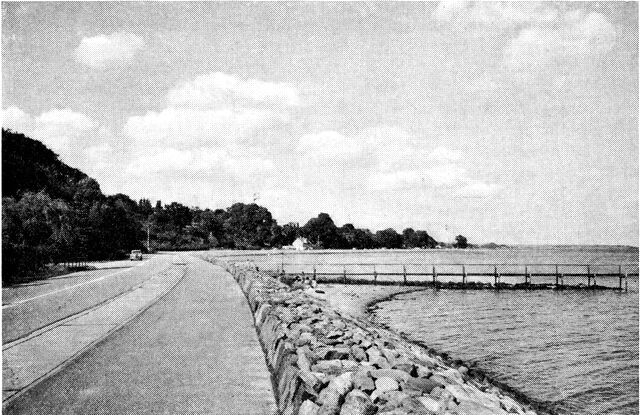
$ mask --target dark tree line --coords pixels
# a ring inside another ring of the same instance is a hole
[[[37,272],[47,264],[73,261],[78,259],[93,260],[122,258],[133,249],[145,249],[148,241],[151,248],[161,250],[194,250],[220,248],[231,249],[263,249],[291,245],[298,237],[304,237],[312,247],[320,249],[433,248],[439,243],[425,231],[407,228],[400,234],[391,228],[373,232],[347,224],[338,228],[328,214],[321,213],[302,226],[296,223],[278,224],[267,208],[254,204],[236,203],[226,209],[212,210],[186,206],[176,202],[165,204],[144,199],[136,202],[125,194],[104,195],[96,181],[80,171],[61,162],[56,154],[39,142],[18,133],[2,129],[2,214],[2,252],[3,256],[2,273],[3,283],[13,283]],[[466,247],[466,239],[459,237],[455,246]]]

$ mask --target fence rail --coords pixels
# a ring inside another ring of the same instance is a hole
[[[468,264],[428,264],[408,263],[404,264],[392,263],[323,263],[319,264],[307,263],[279,263],[262,264],[263,268],[270,268],[283,276],[300,276],[322,281],[369,283],[377,284],[381,282],[380,277],[403,277],[396,283],[413,284],[426,283],[436,286],[446,284],[453,284],[457,287],[476,286],[479,281],[472,281],[468,278],[488,278],[493,281],[492,288],[498,288],[510,286],[501,279],[524,279],[523,283],[516,283],[517,287],[526,286],[554,286],[558,288],[583,287],[585,283],[565,284],[565,279],[584,279],[587,288],[615,288],[628,291],[628,277],[638,277],[638,264],[515,264],[511,263],[491,264],[472,263]],[[599,285],[598,281],[616,278],[617,285]],[[368,281],[361,277],[372,277]],[[424,277],[428,279],[416,279],[414,277]]]

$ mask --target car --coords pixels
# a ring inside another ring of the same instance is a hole
[[[143,259],[142,252],[141,250],[132,250],[130,255],[130,259],[131,261],[135,260],[139,260],[141,261]]]

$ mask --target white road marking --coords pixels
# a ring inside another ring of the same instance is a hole
[[[41,294],[37,296],[21,300],[11,303],[4,305],[2,305],[2,309],[13,307],[30,301],[48,296],[54,294],[67,290],[72,289],[84,285],[100,281],[106,278],[126,272],[131,270],[131,268],[127,268],[127,269],[110,274],[105,275],[101,277],[66,287],[56,290]]]

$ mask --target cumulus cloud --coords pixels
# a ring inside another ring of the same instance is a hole
[[[98,68],[113,64],[120,64],[128,62],[132,60],[137,52],[144,46],[144,42],[142,38],[133,34],[121,32],[117,32],[109,35],[100,35],[92,37],[84,37],[75,51],[75,58],[78,62],[93,68]]]
[[[289,84],[252,80],[245,81],[233,75],[216,72],[198,77],[191,81],[181,83],[170,90],[167,94],[167,107],[159,111],[150,111],[143,115],[133,116],[128,119],[124,127],[124,133],[140,146],[146,147],[151,146],[186,148],[197,146],[217,146],[222,147],[239,144],[253,145],[262,138],[259,132],[280,126],[288,122],[289,118],[288,108],[299,105],[298,90]]]
[[[486,2],[446,1],[439,4],[433,13],[434,19],[453,30],[461,30],[465,32],[459,35],[467,37],[466,33],[483,33],[480,37],[487,36],[492,39],[507,37],[502,52],[502,58],[498,65],[486,74],[478,74],[477,80],[466,81],[460,90],[471,94],[495,91],[510,86],[512,80],[538,86],[552,85],[561,86],[567,79],[580,78],[582,74],[595,72],[592,66],[597,60],[607,56],[616,43],[616,31],[605,15],[596,11],[589,11],[588,5],[580,8],[567,7],[549,2]]]
[[[92,134],[97,131],[98,125],[94,121],[84,114],[67,109],[54,109],[44,112],[35,118],[15,106],[3,110],[3,127],[11,129],[29,136],[42,142],[53,150],[61,154],[67,152],[71,152],[70,146],[82,139],[87,134]]]
[[[458,190],[457,194],[464,197],[475,197],[477,198],[490,196],[496,193],[500,190],[500,186],[496,184],[492,184],[476,181],[470,180],[466,185]]]
[[[325,131],[315,134],[304,135],[299,139],[298,150],[301,154],[300,159],[315,161],[315,167],[300,173],[309,176],[307,183],[322,183],[327,176],[347,183],[352,178],[365,178],[368,188],[377,191],[391,191],[413,187],[436,189],[443,188],[478,195],[484,190],[486,194],[497,191],[498,187],[473,178],[470,172],[463,166],[464,156],[461,151],[440,146],[432,149],[424,141],[400,129],[384,126],[366,130],[353,136],[346,136],[335,131]]]
[[[564,63],[572,65],[595,57],[604,55],[613,48],[616,40],[616,34],[613,26],[604,15],[594,12],[587,14],[578,10],[565,16],[557,27],[531,27],[521,30],[517,36],[511,40],[504,53],[504,60],[508,69],[518,72],[530,72],[532,68],[542,70],[553,64],[560,64]]]
[[[233,110],[224,108],[218,109],[196,110],[184,108],[169,107],[159,112],[151,111],[141,116],[133,116],[128,119],[124,127],[124,133],[135,141],[138,146],[164,146],[168,145],[189,147],[195,145],[214,145],[223,146],[242,141],[251,141],[255,133],[260,129],[283,121],[281,114],[269,111],[253,108]]]
[[[167,99],[169,105],[175,107],[198,108],[208,108],[224,106],[241,106],[254,105],[260,103],[275,105],[294,106],[300,105],[299,91],[293,86],[287,83],[281,83],[267,82],[255,79],[243,80],[236,76],[218,72],[208,74],[199,76],[192,81],[184,82],[169,91]]]
[[[321,158],[326,157],[330,158],[339,157],[354,157],[359,155],[362,150],[362,144],[356,139],[352,137],[347,137],[335,131],[324,131],[317,133],[304,135],[299,139],[298,146],[298,150],[312,157]]]
[[[439,162],[454,162],[459,161],[462,157],[461,151],[448,149],[444,147],[438,147],[430,153],[428,157],[429,160]]]
[[[460,1],[441,1],[433,13],[433,17],[441,22],[454,23],[460,25],[479,24],[503,27],[510,27],[535,23],[540,24],[550,23],[557,19],[559,15],[557,8],[551,4],[528,2],[482,2]]]
[[[189,175],[195,173],[200,174],[223,175],[228,174],[240,176],[267,174],[274,168],[273,162],[260,155],[244,149],[225,149],[213,147],[202,147],[189,150],[181,150],[173,148],[154,148],[136,158],[135,162],[129,165],[127,169],[127,174],[137,176],[159,173],[166,174],[177,173]]]
[[[10,129],[17,132],[23,133],[32,132],[34,125],[34,119],[28,114],[19,108],[14,106],[12,106],[2,110],[2,122],[3,128]]]

